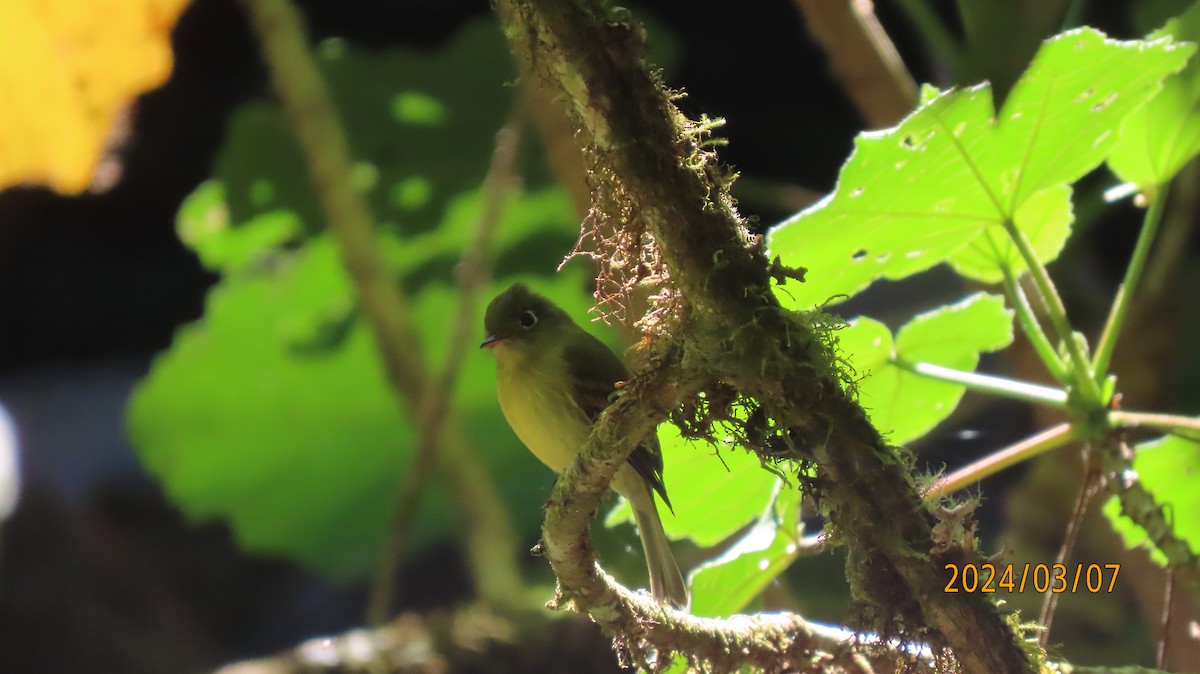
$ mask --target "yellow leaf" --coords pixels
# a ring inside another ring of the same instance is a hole
[[[138,94],[163,83],[171,72],[170,31],[188,0],[0,0],[0,189],[20,183],[42,183],[64,193],[77,193],[87,188],[106,147],[109,134]]]

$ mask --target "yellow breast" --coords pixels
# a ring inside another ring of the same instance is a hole
[[[568,374],[561,358],[551,354],[540,354],[545,357],[515,360],[497,351],[497,387],[500,404],[507,421],[519,438],[534,455],[555,472],[561,472],[573,460],[587,436],[590,427],[587,419],[574,402]]]

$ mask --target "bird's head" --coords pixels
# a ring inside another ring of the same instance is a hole
[[[548,299],[532,291],[522,283],[516,283],[492,300],[485,313],[485,329],[487,336],[480,346],[493,351],[499,357],[503,354],[517,356],[521,361],[546,351],[570,337],[570,331],[578,328],[568,315]]]

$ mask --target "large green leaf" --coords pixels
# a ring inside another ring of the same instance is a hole
[[[370,564],[386,523],[387,507],[405,459],[402,449],[413,441],[411,428],[397,413],[367,333],[355,326],[339,348],[301,357],[293,348],[314,324],[317,307],[345,305],[349,292],[332,246],[324,239],[312,242],[277,274],[227,280],[210,292],[204,321],[180,330],[171,351],[157,358],[149,376],[136,388],[129,407],[128,431],[148,468],[163,480],[166,491],[195,519],[230,516],[239,540],[251,550],[287,552],[304,562],[332,570],[360,570]]]
[[[760,515],[774,492],[777,477],[764,469],[756,456],[726,441],[718,447],[710,447],[681,438],[678,429],[670,424],[664,424],[657,430],[664,457],[664,481],[674,509],[674,514],[660,506],[665,532],[673,539],[688,538],[703,548],[717,544]],[[623,500],[606,517],[607,526],[633,521],[629,503]],[[729,494],[729,498],[713,499],[713,493]]]
[[[943,93],[929,100],[894,129],[861,134],[831,196],[773,229],[767,238],[771,255],[780,255],[785,263],[808,267],[807,282],[778,293],[782,303],[807,309],[840,296],[852,296],[879,278],[899,279],[926,269],[950,257],[988,229],[1016,219],[1023,206],[1042,192],[1042,207],[1060,216],[1070,211],[1063,187],[1102,162],[1122,119],[1158,91],[1162,77],[1181,68],[1194,47],[1169,42],[1114,41],[1091,29],[1078,29],[1047,40],[996,115],[990,89],[987,84]],[[1027,212],[1017,223],[1043,223],[1047,216]]]
[[[1182,71],[1166,79],[1160,92],[1146,105],[1127,117],[1121,127],[1119,137],[1109,156],[1109,165],[1119,177],[1138,186],[1143,191],[1152,191],[1168,182],[1189,160],[1200,152],[1200,60],[1193,58]],[[1200,41],[1200,3],[1196,3],[1178,18],[1172,19],[1161,29],[1151,34],[1151,38],[1167,37],[1194,42]]]
[[[869,318],[856,318],[839,336],[840,347],[862,379],[858,383],[859,400],[870,416],[872,423],[894,443],[904,444],[926,433],[952,413],[965,390],[963,386],[914,374],[900,364],[923,362],[968,372],[977,366],[980,353],[1000,350],[1012,341],[1012,316],[1001,297],[979,293],[953,306],[942,307],[914,318],[900,330],[895,340],[885,325]]]
[[[799,540],[803,533],[800,518],[800,492],[777,481],[775,485],[777,495],[752,527],[736,542],[720,556],[697,567],[688,577],[692,592],[692,613],[702,616],[727,616],[740,611],[795,561],[800,551]]]
[[[1200,443],[1176,436],[1168,436],[1152,441],[1138,444],[1133,467],[1140,484],[1148,490],[1158,505],[1164,507],[1166,520],[1172,525],[1170,534],[1187,543],[1193,554],[1200,553],[1200,489],[1196,489],[1200,476]],[[1130,548],[1142,545],[1152,548],[1151,538],[1143,527],[1123,515],[1119,500],[1115,495],[1105,505],[1104,512]],[[1165,562],[1165,558],[1156,549],[1151,556],[1161,564]]]

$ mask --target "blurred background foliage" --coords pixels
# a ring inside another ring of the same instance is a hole
[[[379,562],[401,474],[411,461],[416,427],[399,412],[305,169],[305,161],[271,92],[259,54],[240,7],[230,0],[194,0],[174,22],[172,11],[147,2],[143,21],[175,54],[171,79],[127,110],[127,132],[94,144],[87,170],[49,184],[76,196],[60,195],[42,187],[19,185],[0,191],[0,401],[12,420],[19,443],[21,497],[0,541],[0,672],[184,671],[280,649],[314,635],[362,624],[371,572]],[[441,367],[456,303],[455,268],[484,202],[483,187],[497,132],[523,103],[507,45],[485,3],[466,0],[300,2],[318,61],[350,140],[356,185],[379,223],[380,246],[411,298],[421,343],[414,346],[431,372]],[[679,103],[693,118],[702,113],[727,118],[721,157],[743,173],[736,192],[742,208],[764,230],[831,188],[856,133],[865,128],[810,37],[796,2],[762,2],[751,11],[697,12],[693,2],[660,2],[631,9],[648,24],[650,58],[688,95]],[[803,551],[780,533],[797,513],[795,493],[743,454],[687,447],[662,428],[663,440],[685,459],[667,459],[666,481],[678,516],[664,518],[669,533],[690,532],[679,560],[688,568],[714,556],[696,575],[696,611],[716,616],[747,606],[795,608],[812,618],[841,622],[847,618],[842,563],[836,554],[802,559],[769,585],[730,585],[747,570],[793,563]],[[916,79],[944,87],[989,79],[1006,92],[1047,35],[1079,23],[1119,37],[1139,37],[1189,5],[1186,2],[881,2],[877,13]],[[581,214],[532,129],[521,137],[518,187],[508,193],[493,248],[495,282],[481,291],[485,301],[513,280],[527,280],[577,317],[587,316],[591,271],[584,259],[553,272],[575,243]],[[523,547],[534,542],[552,477],[519,445],[499,414],[487,355],[471,349],[452,396],[469,439],[489,468]],[[989,550],[1005,545],[1034,561],[1050,561],[1056,551],[1072,498],[1078,459],[1058,455],[984,483],[983,521]],[[1077,185],[1075,230],[1055,269],[1073,315],[1092,330],[1105,311],[1140,222],[1136,208],[1100,207],[1109,175]],[[1142,406],[1186,413],[1200,407],[1196,351],[1177,348],[1200,336],[1196,298],[1172,296],[1152,308],[1140,345],[1118,354],[1127,360],[1123,387]],[[403,559],[398,609],[448,610],[472,596],[455,505],[455,488],[437,481],[424,493],[414,535]],[[942,354],[935,324],[899,329],[912,314],[966,295],[962,283],[944,269],[903,282],[878,284],[841,311],[880,319],[853,334],[864,339],[896,333],[897,344],[930,349],[958,364],[1005,345],[1010,337],[1001,327]],[[1120,596],[1063,600],[1055,635],[1082,662],[1148,663],[1155,613],[1132,579]],[[967,395],[952,420],[916,444],[923,468],[961,465],[1044,424],[1022,406]],[[31,43],[0,40],[0,91],[17,91],[26,80],[52,85],[69,67],[49,58],[44,71]],[[625,583],[641,585],[643,565],[635,534],[629,526],[595,530],[602,558]],[[547,597],[552,577],[542,561],[522,556],[531,602]],[[1200,279],[1194,242],[1179,242],[1176,287],[1194,287]],[[1123,561],[1113,536],[1097,532],[1083,553],[1102,561]],[[1002,358],[981,356],[991,371],[1027,374],[1020,344]],[[601,638],[575,654],[590,654],[589,668],[616,668]],[[67,107],[49,93],[33,94],[34,115]],[[619,350],[630,333],[593,323],[592,329]],[[87,191],[77,174],[109,166],[109,179]],[[899,387],[902,372],[870,386]],[[42,25],[22,15],[1,26]],[[46,114],[51,130],[71,123]]]

